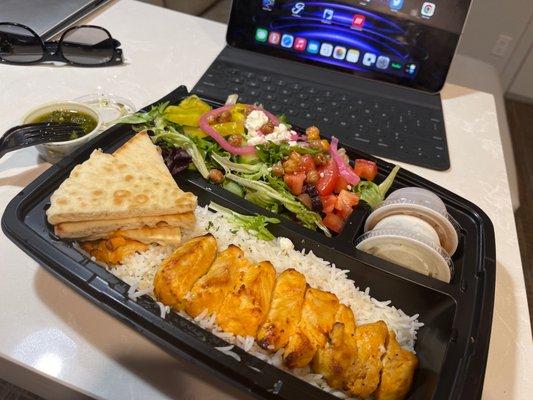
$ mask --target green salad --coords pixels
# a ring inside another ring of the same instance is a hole
[[[319,128],[312,126],[307,128],[304,134],[296,133],[283,116],[275,116],[259,106],[237,103],[214,108],[194,95],[186,98],[178,104],[161,103],[147,112],[134,114],[124,118],[119,122],[133,124],[136,130],[149,130],[153,141],[162,148],[165,162],[173,176],[186,169],[193,169],[212,182],[220,185],[230,192],[270,211],[277,215],[295,220],[308,229],[320,230],[329,236],[333,233],[340,233],[355,208],[363,201],[373,208],[382,202],[400,167],[395,167],[380,184],[374,182],[379,173],[375,161],[363,159],[350,160],[344,149],[340,148],[338,140],[334,137],[329,140],[321,137]],[[270,238],[269,231],[260,227],[274,220],[243,218],[230,213],[233,223],[256,231],[265,239]],[[227,215],[230,210],[223,210]]]

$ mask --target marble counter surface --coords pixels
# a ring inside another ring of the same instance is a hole
[[[195,399],[244,397],[241,393],[201,371],[173,358],[146,339],[99,309],[54,278],[0,233],[0,251],[3,276],[0,280],[0,360],[8,360],[26,370],[36,372],[53,382],[92,397],[111,399]],[[475,203],[487,213],[494,223],[497,246],[497,270],[496,297],[491,342],[483,395],[485,399],[527,399],[533,392],[533,382],[530,375],[533,368],[533,348],[523,276],[493,96],[448,83],[443,92],[444,106],[452,168],[444,173],[410,166],[406,168],[449,189]],[[21,67],[0,65],[0,132],[16,124],[27,109],[38,104],[54,100],[72,99],[89,93],[106,92],[128,98],[138,107],[151,103],[181,84],[192,87],[224,45],[225,26],[220,24],[132,1],[122,0],[107,8],[91,20],[92,24],[106,27],[122,44],[127,63],[119,67],[86,69],[60,66],[39,66]],[[9,154],[0,160],[0,206],[3,210],[12,197],[49,166],[38,159],[35,149],[28,149]]]

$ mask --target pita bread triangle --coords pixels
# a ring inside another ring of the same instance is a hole
[[[48,221],[53,225],[64,222],[69,222],[125,218],[143,216],[154,216],[183,213],[192,211],[196,206],[196,197],[190,193],[185,193],[179,189],[173,179],[161,180],[127,163],[121,161],[112,155],[95,150],[87,161],[75,167],[68,178],[61,185],[51,197],[51,206],[47,211]]]
[[[167,226],[190,229],[195,225],[195,216],[193,212],[187,213],[157,216],[149,216],[114,219],[72,222],[61,223],[54,226],[55,234],[62,238],[81,238],[91,236],[104,235],[117,231],[137,229],[147,227]]]
[[[174,182],[173,178],[165,164],[163,159],[157,148],[152,142],[146,131],[142,131],[129,140],[113,153],[116,158],[131,165],[139,170],[143,171],[159,179]]]

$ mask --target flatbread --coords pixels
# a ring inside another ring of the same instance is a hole
[[[178,227],[184,229],[190,229],[194,227],[195,221],[195,216],[193,212],[189,212],[182,214],[126,218],[75,222],[67,222],[58,224],[54,226],[55,234],[61,238],[70,239],[76,239],[89,236],[107,234],[115,231],[136,229],[148,227],[165,226]]]
[[[52,224],[69,222],[126,218],[144,216],[155,216],[186,213],[194,210],[196,206],[196,197],[191,193],[186,193],[180,190],[174,181],[161,180],[151,176],[132,166],[117,159],[112,155],[95,150],[87,161],[75,167],[68,178],[64,181],[51,197],[51,205],[47,212],[48,221]]]
[[[173,178],[165,164],[163,159],[157,147],[152,142],[146,131],[142,131],[129,140],[113,153],[114,156],[121,161],[129,164],[137,169],[146,173],[156,178],[166,181],[174,182]]]
[[[113,233],[108,233],[93,235],[78,239],[81,242],[105,239],[115,234],[117,234],[127,239],[135,240],[147,244],[158,244],[163,246],[167,245],[176,246],[180,244],[181,240],[181,230],[177,227],[164,226],[162,227],[155,227],[149,228],[149,227],[138,229],[124,230]]]

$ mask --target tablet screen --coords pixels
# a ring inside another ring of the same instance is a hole
[[[234,0],[227,39],[230,45],[236,47],[321,66],[372,79],[394,83],[432,92],[439,91],[443,85],[470,5],[470,0],[434,0],[430,2],[417,0],[370,0],[336,1],[251,0]]]

